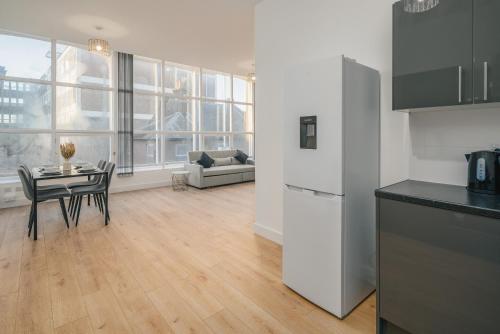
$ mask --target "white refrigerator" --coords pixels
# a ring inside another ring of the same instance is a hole
[[[379,187],[380,107],[380,77],[377,71],[343,56],[296,65],[287,68],[285,75],[284,165],[283,283],[307,299],[341,319],[374,291],[376,254],[375,237],[375,220],[376,214],[374,190]]]

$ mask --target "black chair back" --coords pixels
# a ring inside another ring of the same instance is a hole
[[[107,173],[108,175],[108,182],[110,185],[112,175],[115,167],[115,164],[112,162],[105,162],[105,167],[104,165],[101,169]],[[103,175],[99,175],[99,180],[98,184],[103,185],[105,185],[104,173]]]
[[[19,167],[23,169],[25,173],[28,177],[30,182],[31,187],[33,187],[32,175],[30,170],[27,165],[23,164],[20,164]]]
[[[105,165],[106,165],[106,161],[104,160],[99,160],[98,165],[97,163],[97,168],[102,169],[100,170],[104,169]],[[95,182],[100,182],[100,176],[93,176],[91,180]]]
[[[34,191],[31,183],[31,179],[27,174],[24,169],[24,168],[21,167],[17,169],[22,185],[23,189],[23,191],[27,199],[31,201],[33,199]]]
[[[112,176],[115,168],[115,163],[111,162],[107,162],[105,167],[104,168],[104,169],[108,175],[108,187],[111,183]],[[102,178],[101,182],[104,184],[104,178]]]
[[[102,169],[103,168],[105,167],[106,163],[106,161],[104,160],[99,160],[98,164],[98,168]]]

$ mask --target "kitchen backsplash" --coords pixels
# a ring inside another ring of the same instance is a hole
[[[410,178],[415,180],[462,185],[466,185],[467,177],[467,163],[463,154],[475,151],[500,147],[500,106],[494,109],[474,108],[463,110],[446,110],[423,112],[410,112],[410,139],[411,143],[410,152]]]

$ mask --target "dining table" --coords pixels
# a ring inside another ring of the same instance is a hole
[[[96,167],[94,170],[83,170],[72,166],[71,170],[63,170],[62,166],[59,167],[59,172],[49,173],[44,172],[45,168],[41,167],[36,167],[32,169],[33,195],[32,203],[33,207],[33,232],[34,240],[37,240],[37,187],[41,181],[46,181],[60,179],[82,177],[86,177],[89,179],[94,176],[103,176],[105,184],[104,208],[105,212],[104,217],[106,226],[109,220],[108,200],[109,182],[108,173],[102,169]]]

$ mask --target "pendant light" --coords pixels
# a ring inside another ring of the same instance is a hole
[[[412,13],[421,13],[429,10],[439,5],[440,0],[403,0],[403,7],[405,12]]]
[[[88,51],[98,54],[106,56],[110,56],[111,52],[110,47],[108,41],[107,41],[103,39],[93,38],[88,40]],[[101,31],[103,27],[97,26],[94,28],[98,31]]]

